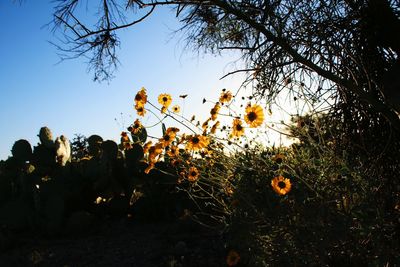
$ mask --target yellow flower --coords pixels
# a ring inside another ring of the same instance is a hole
[[[144,108],[143,104],[138,104],[134,106],[136,107],[135,108],[136,110],[138,115],[143,117],[145,115],[146,111]]]
[[[160,141],[164,148],[165,147],[169,146],[174,140],[176,136],[176,134],[179,129],[173,127],[171,127],[167,129],[165,134],[164,135],[160,140]],[[177,129],[177,132],[176,130],[174,129]]]
[[[146,90],[143,86],[140,91],[136,94],[134,101],[135,101],[135,105],[137,105],[141,104],[143,107],[147,102],[147,97]]]
[[[230,250],[227,256],[226,262],[228,266],[236,266],[238,263],[240,259],[240,256],[238,252],[234,250]]]
[[[275,177],[271,180],[271,184],[274,191],[280,195],[284,195],[288,193],[291,189],[291,184],[290,179],[284,177],[280,175],[276,177]]]
[[[284,155],[280,154],[277,154],[272,158],[276,163],[281,164],[284,158]]]
[[[152,143],[152,141],[148,141],[148,142],[144,144],[143,149],[143,153],[145,154],[149,152],[149,148],[151,147]]]
[[[121,143],[130,142],[130,140],[126,132],[122,132],[121,135]]]
[[[220,97],[219,100],[222,103],[226,103],[231,101],[232,97],[233,97],[231,92],[229,91],[225,91],[223,92],[222,92]]]
[[[154,162],[150,162],[148,165],[148,166],[145,170],[144,172],[147,174],[155,167],[155,163]]]
[[[170,95],[168,94],[160,94],[158,97],[158,101],[163,107],[168,108],[170,105],[172,101],[172,99]]]
[[[163,106],[162,105],[161,112],[162,114],[166,113],[167,109],[167,107]]]
[[[175,127],[169,127],[166,131],[166,133],[175,133],[175,134],[180,131],[180,129]]]
[[[123,143],[125,151],[126,150],[128,150],[132,148],[132,144],[128,142],[124,142],[126,143]]]
[[[132,126],[128,127],[128,131],[129,131],[133,134],[137,134],[140,130],[142,126],[139,120],[140,119],[136,119]]]
[[[179,148],[176,146],[171,146],[167,152],[168,156],[172,157],[170,158],[174,158],[178,156],[179,156]]]
[[[201,135],[196,135],[192,136],[188,136],[187,142],[186,145],[186,149],[192,151],[190,150],[196,151],[201,149],[205,147],[209,144],[209,140],[208,137]]]
[[[264,119],[264,114],[263,110],[261,106],[256,104],[256,105],[251,106],[250,104],[246,107],[245,111],[246,113],[244,119],[249,126],[253,128],[255,128],[259,126],[263,123]]]
[[[215,134],[218,127],[219,127],[220,123],[218,120],[212,127],[210,131],[212,134]]]
[[[158,143],[150,147],[148,151],[148,157],[150,162],[157,161],[156,158],[158,156],[162,153],[163,149],[163,147],[162,143]]]
[[[196,167],[193,166],[189,168],[188,176],[187,177],[190,182],[194,182],[197,181],[199,174],[199,172]]]
[[[226,194],[226,195],[231,196],[234,194],[234,190],[232,186],[228,185],[225,185],[224,190]]]
[[[212,108],[210,112],[211,116],[211,118],[214,122],[216,120],[218,113],[221,107],[218,101],[213,108]]]
[[[182,161],[181,159],[177,159],[175,158],[170,161],[172,162],[170,162],[173,167],[176,168],[180,167],[182,165]]]
[[[202,128],[204,132],[208,127],[208,124],[210,120],[210,118],[206,120],[202,125]]]
[[[244,133],[244,127],[242,126],[242,122],[241,120],[236,118],[236,119],[233,120],[233,123],[231,137],[241,137]]]
[[[178,105],[174,105],[172,108],[172,111],[175,113],[179,113],[180,111],[180,107]]]

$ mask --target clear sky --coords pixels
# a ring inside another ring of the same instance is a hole
[[[0,122],[1,128],[0,159],[5,159],[11,155],[10,150],[14,142],[19,139],[27,139],[33,147],[39,142],[37,135],[41,127],[48,126],[56,137],[63,134],[72,139],[75,134],[82,134],[88,137],[92,134],[97,134],[107,139],[118,141],[121,133],[136,117],[133,107],[133,96],[143,86],[147,88],[150,98],[154,103],[159,93],[171,93],[176,101],[180,94],[190,94],[186,99],[184,115],[188,117],[194,114],[207,113],[210,107],[202,105],[202,98],[217,99],[222,88],[227,88],[234,91],[239,87],[241,78],[236,76],[222,80],[218,79],[231,69],[230,64],[238,58],[231,53],[220,57],[209,55],[198,55],[191,51],[182,52],[185,43],[177,38],[171,38],[173,30],[179,29],[179,25],[173,14],[166,10],[161,10],[142,23],[121,32],[121,49],[118,53],[121,64],[112,81],[108,83],[92,82],[93,74],[87,72],[87,66],[84,59],[65,61],[57,65],[59,59],[56,48],[49,43],[55,38],[50,29],[44,26],[52,19],[53,4],[49,1],[26,1],[21,5],[16,4],[11,0],[2,0],[0,4],[0,31]],[[182,104],[180,99],[176,104]]]

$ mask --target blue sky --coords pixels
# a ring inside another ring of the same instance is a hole
[[[210,107],[201,103],[203,98],[217,99],[222,88],[227,88],[233,91],[239,88],[241,77],[235,76],[222,80],[218,79],[233,68],[229,64],[237,59],[237,55],[227,53],[223,56],[201,55],[191,51],[183,51],[184,42],[176,38],[171,38],[173,30],[179,29],[179,25],[173,14],[167,10],[161,10],[142,23],[130,29],[121,31],[121,49],[118,53],[121,64],[112,81],[108,83],[92,82],[93,74],[87,72],[87,66],[84,59],[65,61],[60,64],[56,49],[48,42],[56,40],[51,30],[45,26],[52,18],[53,6],[50,1],[25,1],[22,5],[14,4],[12,0],[0,1],[0,34],[2,40],[0,44],[0,122],[1,126],[0,159],[5,159],[11,155],[10,150],[14,142],[19,139],[27,139],[34,147],[38,142],[37,135],[41,127],[48,126],[56,137],[63,134],[72,139],[75,134],[82,134],[88,137],[92,134],[100,134],[104,139],[119,140],[119,135],[136,117],[133,107],[133,95],[143,86],[147,88],[150,100],[155,102],[159,93],[171,93],[177,104],[184,104],[177,97],[181,94],[189,94],[185,102],[185,116],[189,117],[193,114],[207,113]]]

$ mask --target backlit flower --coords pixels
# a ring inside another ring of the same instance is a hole
[[[158,102],[164,107],[168,108],[170,105],[172,101],[172,99],[170,95],[168,94],[160,94],[158,97]]]
[[[209,144],[209,140],[208,137],[201,135],[194,135],[192,136],[188,136],[187,142],[186,145],[186,149],[192,151],[197,151],[205,147]]]
[[[175,113],[179,113],[180,111],[180,107],[178,105],[174,105],[172,108],[172,111]]]
[[[284,177],[280,175],[276,177],[275,177],[271,180],[271,184],[274,191],[280,195],[284,195],[288,193],[291,189],[291,184],[290,179]]]
[[[128,127],[128,131],[129,131],[133,134],[137,134],[140,130],[142,126],[139,120],[140,119],[136,119],[132,126]]]
[[[147,103],[147,97],[146,90],[143,86],[140,91],[136,94],[134,101],[135,101],[135,105],[140,105],[145,106],[143,105]]]
[[[155,167],[155,163],[154,162],[150,162],[146,169],[143,171],[147,174]]]
[[[148,157],[150,162],[155,161],[156,161],[156,157],[160,155],[161,154],[163,150],[163,146],[162,143],[158,143],[153,146],[150,147],[148,151]]]
[[[281,164],[284,158],[284,155],[280,154],[277,154],[272,158],[276,163]]]
[[[208,124],[210,120],[210,118],[206,120],[202,125],[202,128],[204,132],[208,127]]]
[[[233,97],[231,92],[229,91],[224,91],[223,93],[222,91],[220,98],[219,97],[219,102],[224,103],[230,102],[232,98]]]
[[[175,140],[176,134],[177,131],[171,130],[171,128],[168,128],[168,129],[164,135],[160,140],[161,144],[162,142],[163,147],[167,147],[168,146]],[[179,129],[178,130],[179,132]]]
[[[175,134],[180,131],[180,129],[176,127],[169,127],[168,129],[167,127],[166,133],[174,133]]]
[[[236,266],[238,263],[240,259],[240,256],[238,252],[234,250],[230,250],[227,256],[226,262],[228,266]]]
[[[123,145],[124,145],[124,149],[127,150],[131,149],[132,148],[132,144],[128,142],[124,142]]]
[[[216,120],[218,113],[221,107],[219,103],[217,102],[213,108],[212,108],[210,112],[211,116],[211,118],[214,122]]]
[[[122,143],[129,142],[130,142],[130,140],[126,132],[122,132],[121,135],[121,141]]]
[[[172,158],[179,156],[179,148],[176,146],[171,146],[167,151],[167,155],[171,157]]]
[[[143,153],[145,154],[149,152],[149,148],[151,147],[152,143],[152,141],[148,141],[148,142],[144,144],[143,149]]]
[[[138,115],[143,117],[145,115],[146,111],[143,105],[141,104],[137,104],[136,106],[135,104],[135,108],[136,110]]]
[[[264,114],[263,110],[261,106],[256,104],[257,105],[250,106],[252,105],[248,105],[245,110],[246,114],[245,113],[244,119],[246,122],[250,127],[255,128],[259,126],[263,123],[264,119]]]
[[[212,127],[210,131],[212,134],[215,134],[218,127],[219,127],[220,123],[218,120]]]
[[[236,119],[233,120],[233,123],[231,137],[241,137],[244,133],[244,127],[242,126],[242,122],[241,120],[236,118]]]
[[[189,168],[189,173],[188,171],[187,177],[190,182],[194,182],[197,181],[199,174],[199,172],[196,167],[193,166]]]

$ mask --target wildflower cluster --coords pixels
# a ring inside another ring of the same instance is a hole
[[[180,121],[176,118],[181,118],[179,114],[180,108],[178,104],[173,105],[173,99],[170,94],[162,93],[157,97],[158,107],[149,102],[145,88],[141,88],[135,96],[135,108],[139,116],[144,116],[148,105],[157,110],[167,118],[171,118],[192,132],[185,133],[176,127],[166,128],[162,122],[164,135],[142,144],[147,166],[144,172],[148,174],[152,169],[156,168],[158,162],[167,162],[176,169],[175,174],[179,176],[176,182],[188,181],[194,186],[200,186],[199,179],[204,179],[203,184],[207,186],[212,190],[219,186],[226,196],[232,196],[235,188],[235,182],[227,178],[227,173],[214,173],[214,178],[207,177],[206,173],[222,171],[213,169],[214,164],[223,157],[227,158],[226,149],[233,142],[229,139],[234,139],[237,144],[242,137],[246,137],[246,128],[260,128],[264,125],[265,117],[264,110],[260,104],[247,103],[243,111],[243,115],[231,115],[237,112],[232,110],[231,104],[236,100],[231,91],[223,89],[218,100],[212,107],[206,120],[202,122],[198,121],[194,124],[195,116],[190,120]],[[270,177],[270,188],[279,195],[286,195],[291,189],[290,179],[277,174]],[[132,136],[136,135],[145,128],[137,118],[128,129]],[[128,136],[124,132],[121,141],[128,150],[130,145]],[[231,126],[222,125],[220,117],[224,116],[223,121],[229,125],[229,118]],[[226,137],[221,137],[220,132],[227,132]],[[276,156],[278,161],[282,161],[282,157]],[[229,162],[232,167],[235,163]],[[208,102],[204,98],[203,103]]]

